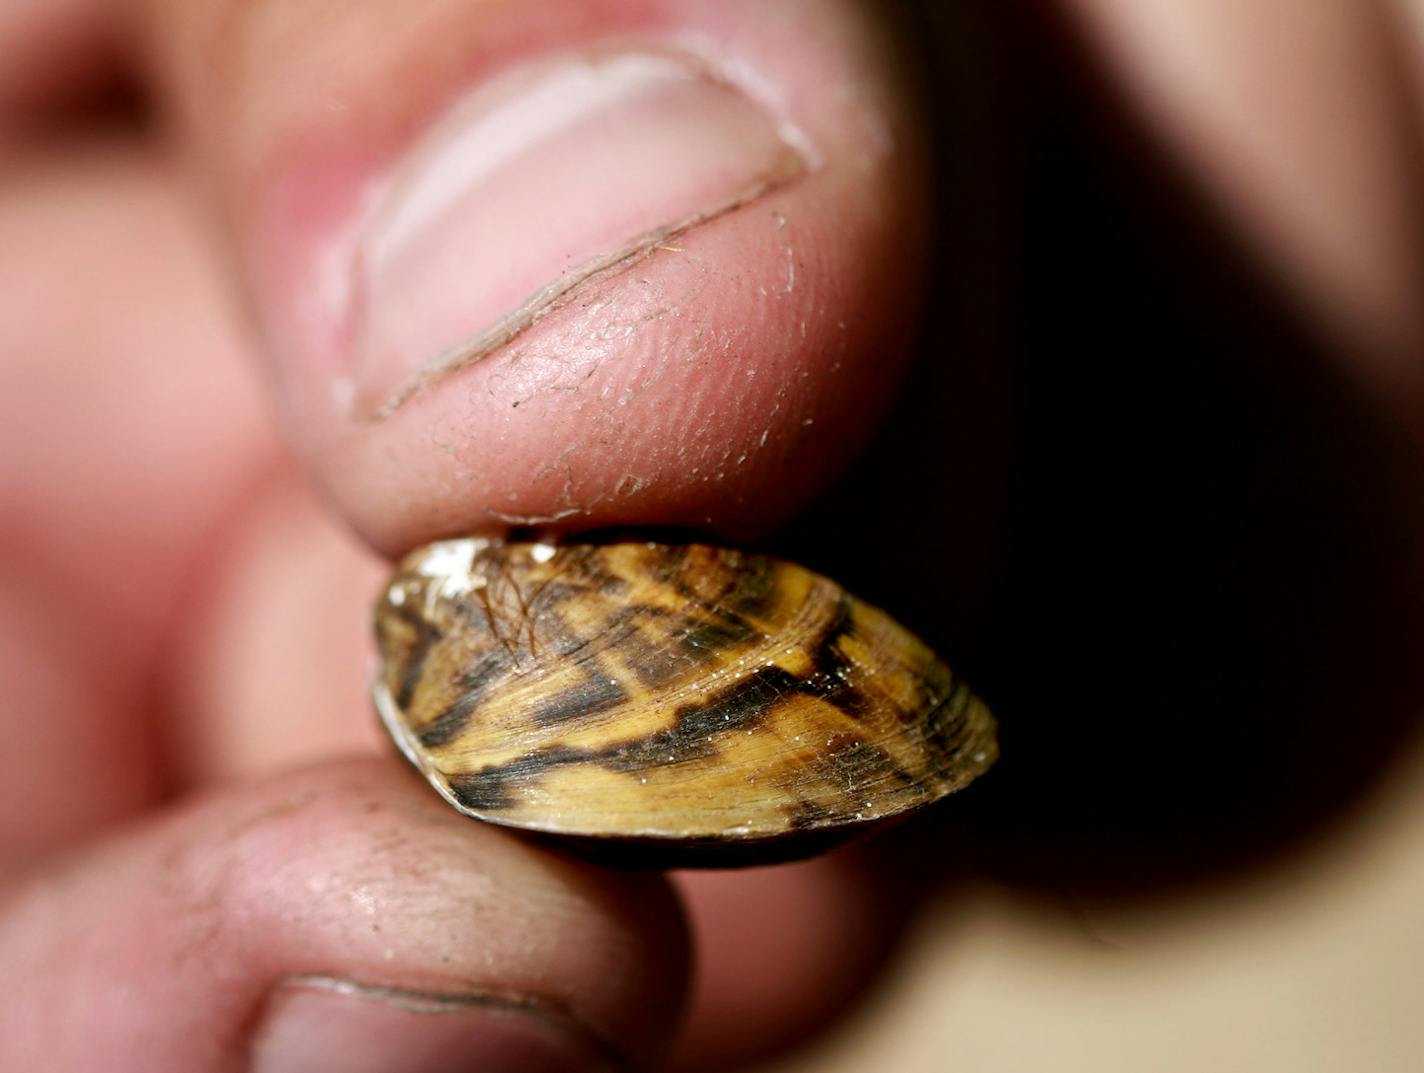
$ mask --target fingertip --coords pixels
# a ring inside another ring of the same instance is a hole
[[[324,21],[261,5],[233,16],[250,21],[228,105],[204,131],[267,340],[288,424],[333,502],[371,543],[391,554],[434,536],[535,526],[553,531],[622,525],[680,525],[745,538],[765,529],[811,499],[858,448],[899,383],[922,280],[924,177],[917,129],[874,20],[854,4],[718,5],[658,0],[639,6],[600,1],[549,19],[543,4],[432,5],[427,17],[371,9],[335,40]],[[217,107],[203,67],[189,66],[185,94],[198,110]],[[225,121],[241,136],[215,140]]]

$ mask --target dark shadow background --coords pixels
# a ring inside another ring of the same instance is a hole
[[[1003,759],[989,776],[908,837],[950,875],[968,867],[1051,894],[1091,897],[1167,896],[1266,869],[1344,822],[1408,742],[1421,707],[1424,595],[1415,446],[1396,437],[1343,374],[1343,367],[1173,166],[1048,5],[901,5],[897,7],[930,85],[939,154],[927,334],[919,366],[885,434],[847,482],[785,536],[781,546],[889,608],[924,635],[985,695],[1001,719]]]

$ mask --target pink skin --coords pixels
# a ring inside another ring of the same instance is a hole
[[[122,1070],[246,1070],[245,1055],[279,1032],[289,992],[271,992],[272,983],[315,975],[362,986],[532,1007],[540,1014],[530,1031],[549,1034],[586,1069],[611,1051],[636,1068],[649,1066],[666,1043],[681,1003],[684,947],[680,914],[665,885],[652,877],[613,876],[531,849],[488,828],[474,827],[414,786],[414,774],[384,761],[333,763],[202,799],[91,847],[11,888],[0,936],[0,975],[23,981],[0,1014],[7,1066],[83,1069],[102,1040],[106,1068]],[[496,1029],[475,1025],[444,1059],[447,1069],[479,1058]],[[95,877],[103,876],[104,916],[94,920]],[[325,1061],[344,1056],[334,1041]],[[421,1025],[396,1027],[407,1037]]]

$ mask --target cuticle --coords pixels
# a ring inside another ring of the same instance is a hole
[[[629,1069],[628,1063],[608,1037],[577,1016],[559,999],[538,993],[476,986],[450,991],[369,982],[342,975],[317,973],[294,973],[278,978],[270,989],[267,1001],[284,989],[302,989],[324,991],[346,997],[386,1004],[417,1015],[440,1016],[478,1008],[530,1017],[558,1033],[576,1041],[599,1059],[602,1067],[612,1071]]]

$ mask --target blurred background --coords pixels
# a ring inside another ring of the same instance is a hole
[[[928,893],[874,1000],[840,1030],[776,1070],[1415,1070],[1424,1062],[1424,1031],[1415,1012],[1424,987],[1424,760],[1419,735],[1422,633],[1419,437],[1359,373],[1366,345],[1334,336],[1202,184],[1140,106],[1131,105],[1086,30],[1049,4],[918,10],[940,135],[932,331],[909,396],[865,470],[882,478],[913,457],[906,481],[874,485],[884,520],[916,507],[894,570],[869,564],[857,540],[826,566],[891,607],[956,658],[1001,716],[1004,759],[910,855],[936,862],[917,878]],[[1284,34],[1258,56],[1193,57],[1218,84],[1266,84],[1309,52],[1309,30],[1286,21]],[[943,435],[941,494],[916,499],[922,429]],[[1304,103],[1279,121],[1330,139],[1339,113]],[[824,533],[835,508],[807,526]],[[1414,45],[1397,36],[1401,64]]]

